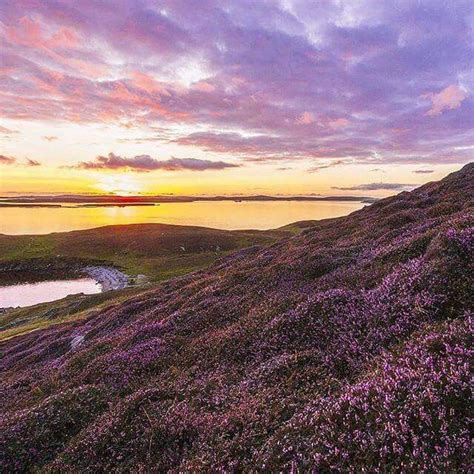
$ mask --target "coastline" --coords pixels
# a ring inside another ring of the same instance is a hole
[[[59,207],[66,208],[111,207],[126,207],[153,206],[163,204],[169,204],[203,202],[224,202],[228,201],[235,202],[359,202],[369,204],[377,201],[377,198],[365,196],[276,196],[266,195],[244,196],[117,196],[108,196],[98,195],[96,196],[22,196],[13,198],[4,196],[0,198],[0,207]]]

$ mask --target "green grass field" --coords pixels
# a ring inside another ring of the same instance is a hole
[[[135,224],[137,225],[110,226],[87,230],[32,236],[14,236],[0,235],[0,264],[13,261],[23,261],[34,258],[56,259],[65,257],[105,262],[120,268],[129,275],[145,274],[150,281],[160,281],[204,267],[216,259],[230,252],[253,245],[268,245],[283,237],[293,233],[288,229],[269,231],[227,231],[197,227],[177,226],[157,224]]]

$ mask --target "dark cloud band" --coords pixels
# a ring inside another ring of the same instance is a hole
[[[133,171],[148,172],[156,170],[175,171],[191,171],[222,170],[228,168],[235,168],[240,165],[221,161],[215,161],[192,158],[179,158],[173,157],[166,160],[158,160],[148,155],[140,155],[129,158],[120,156],[110,152],[107,156],[97,156],[95,160],[78,163],[74,168],[93,170],[114,170],[125,169]]]
[[[411,189],[417,186],[416,184],[394,183],[388,183],[381,182],[377,183],[373,183],[363,184],[353,186],[345,187],[333,186],[332,189],[347,191],[367,191],[390,190],[398,190]]]

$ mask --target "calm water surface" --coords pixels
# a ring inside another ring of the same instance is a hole
[[[291,201],[245,202],[220,201],[216,202],[169,203],[156,206],[130,207],[56,208],[0,208],[0,234],[42,234],[91,228],[108,225],[139,223],[161,223],[181,225],[194,225],[228,230],[247,229],[273,229],[296,221],[327,218],[343,216],[363,207],[365,203],[357,202],[303,202]]]
[[[48,302],[63,298],[69,295],[81,293],[88,294],[92,294],[101,292],[101,286],[94,280],[90,278],[80,278],[72,280],[64,280],[46,281],[35,283],[27,283],[8,286],[0,287],[0,308],[11,307],[23,307],[45,302]]]

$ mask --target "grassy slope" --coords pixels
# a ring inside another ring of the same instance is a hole
[[[268,231],[225,231],[200,227],[164,225],[160,224],[133,224],[135,225],[110,226],[87,230],[41,235],[9,236],[0,234],[0,264],[9,261],[21,261],[32,258],[42,258],[53,259],[59,257],[70,257],[104,261],[121,268],[129,275],[144,274],[152,281],[160,281],[201,268],[231,251],[254,245],[267,245],[290,233],[290,226],[284,230]]]
[[[82,319],[91,316],[96,312],[105,309],[121,302],[130,297],[145,291],[143,288],[137,287],[90,295],[71,295],[62,299],[23,308],[12,309],[0,315],[0,342],[22,334],[70,321]]]

